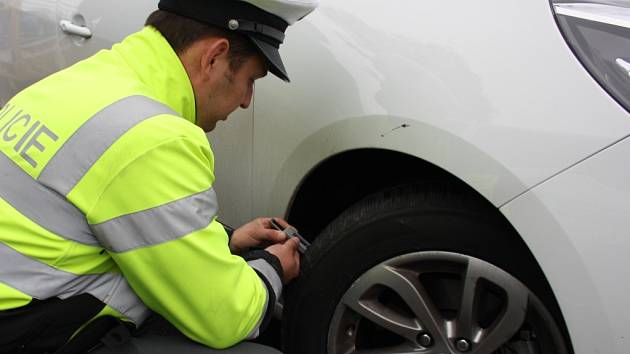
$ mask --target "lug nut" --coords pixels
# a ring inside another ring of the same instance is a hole
[[[433,340],[429,333],[424,332],[419,334],[417,339],[419,344],[424,347],[427,348],[432,346],[433,344]]]
[[[347,336],[352,337],[353,337],[355,332],[355,327],[353,325],[349,325],[351,326],[348,326],[346,332]]]
[[[462,352],[466,352],[469,351],[471,346],[469,341],[463,338],[459,339],[458,339],[455,344],[457,349]]]

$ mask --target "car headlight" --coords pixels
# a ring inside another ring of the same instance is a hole
[[[630,0],[552,0],[552,7],[554,11],[560,28],[571,48],[586,68],[602,87],[610,93],[626,110],[630,112]]]

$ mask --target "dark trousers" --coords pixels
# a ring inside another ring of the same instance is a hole
[[[91,354],[196,354],[283,354],[275,349],[255,343],[243,342],[231,348],[220,350],[211,349],[187,338],[161,317],[156,316],[150,319],[143,327],[140,331],[127,341],[122,344],[110,346],[103,346],[89,353]]]

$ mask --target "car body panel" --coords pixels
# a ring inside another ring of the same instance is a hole
[[[324,0],[317,11],[292,28],[283,50],[292,83],[288,85],[278,80],[265,79],[257,85],[255,133],[255,213],[277,213],[283,211],[291,195],[277,195],[297,187],[314,162],[350,148],[377,147],[406,152],[438,165],[471,185],[495,205],[500,206],[535,185],[630,133],[630,121],[627,114],[591,77],[568,48],[557,27],[547,1],[518,2],[518,11],[503,11],[509,7],[504,1],[465,2],[422,1],[351,1],[337,2]],[[383,139],[379,136],[406,122],[410,128],[393,131]],[[290,158],[304,143],[306,154]],[[372,124],[375,116],[383,118],[378,128]]]
[[[228,121],[218,123],[216,129],[208,134],[209,139],[215,159],[215,169],[216,179],[213,186],[217,194],[219,202],[219,220],[227,225],[238,226],[254,218],[252,207],[253,154],[252,145],[254,114],[253,104],[247,109],[240,109],[230,115]]]
[[[525,240],[540,264],[553,288],[568,326],[576,353],[630,353],[630,343],[628,339],[628,321],[630,309],[627,305],[627,298],[630,293],[628,258],[630,247],[628,232],[630,228],[630,183],[630,173],[627,162],[630,151],[630,139],[626,139],[536,187],[503,207],[502,211]]]

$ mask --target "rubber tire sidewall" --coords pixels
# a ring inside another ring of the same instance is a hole
[[[283,332],[285,347],[288,353],[313,354],[326,353],[326,344],[329,325],[335,309],[342,295],[359,276],[372,267],[392,257],[419,251],[446,251],[460,253],[482,259],[510,272],[522,281],[528,278],[528,272],[523,272],[520,266],[532,260],[521,252],[509,252],[511,244],[507,241],[505,224],[485,211],[477,211],[468,207],[452,207],[447,198],[436,205],[426,201],[411,207],[390,209],[386,200],[373,200],[355,206],[336,219],[318,238],[319,247],[311,250],[304,262],[302,276],[288,292]],[[369,203],[382,203],[381,207],[373,205]]]

